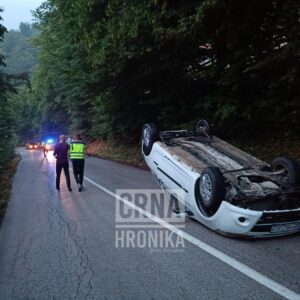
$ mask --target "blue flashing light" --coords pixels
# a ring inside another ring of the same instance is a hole
[[[50,144],[54,143],[53,142],[53,139],[47,139],[47,143]]]

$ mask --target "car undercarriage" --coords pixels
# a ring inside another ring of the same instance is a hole
[[[169,132],[161,136],[171,151],[181,159],[186,161],[197,169],[197,165],[201,169],[206,166],[217,167],[223,175],[226,187],[225,200],[237,206],[257,210],[267,210],[294,209],[300,207],[300,189],[287,184],[287,175],[285,169],[275,170],[266,163],[252,156],[216,137],[208,137],[190,132]]]
[[[143,129],[142,152],[147,163],[161,187],[168,190],[172,193],[172,189],[181,188],[185,193],[185,205],[191,212],[194,218],[217,231],[236,234],[238,233],[250,235],[273,235],[288,232],[295,232],[300,230],[300,165],[294,160],[285,156],[281,156],[274,159],[271,164],[266,163],[224,141],[217,137],[210,134],[208,123],[204,120],[199,120],[195,131],[184,130],[170,131],[158,131],[153,124],[146,124]],[[284,225],[275,223],[282,218],[288,227],[280,228]],[[270,224],[266,224],[266,220],[270,220]],[[262,232],[263,227],[268,232]]]

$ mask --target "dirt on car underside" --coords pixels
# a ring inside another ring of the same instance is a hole
[[[223,173],[239,171],[247,169],[262,169],[268,166],[266,163],[235,147],[216,137],[209,138],[201,138],[193,137],[191,138],[175,138],[169,141],[169,151],[179,157],[189,165],[195,166],[197,169],[197,165],[202,171],[203,167],[212,166],[218,167]]]
[[[200,173],[207,167],[217,167],[222,173],[226,181],[231,183],[227,189],[226,196],[226,200],[238,206],[258,210],[296,209],[300,207],[300,192],[285,190],[283,193],[281,183],[274,180],[270,173],[265,171],[269,169],[269,165],[262,161],[216,137],[207,138],[191,137],[186,138],[174,138],[167,142],[168,151],[172,154],[177,156],[179,161],[182,161]]]

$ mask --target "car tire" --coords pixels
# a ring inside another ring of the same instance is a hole
[[[144,155],[148,156],[150,153],[152,149],[153,144],[159,139],[158,135],[158,131],[156,126],[152,123],[148,123],[143,126],[142,137],[142,147]]]
[[[293,186],[300,185],[300,167],[298,163],[294,160],[288,157],[282,156],[283,157],[278,157],[273,160],[271,164],[272,170],[274,171],[285,170],[287,177],[287,183]]]
[[[196,132],[201,133],[203,133],[209,136],[211,135],[211,131],[209,123],[204,119],[202,119],[198,121],[196,127]]]
[[[218,168],[212,167],[207,167],[202,173],[197,183],[198,188],[198,192],[196,196],[198,206],[201,211],[207,216],[211,216],[215,214],[224,198],[225,194],[225,189],[224,178],[222,174]]]

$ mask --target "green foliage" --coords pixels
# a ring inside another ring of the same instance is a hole
[[[65,130],[70,127],[92,137],[124,136],[137,141],[142,124],[149,121],[157,122],[162,127],[175,128],[192,125],[200,117],[207,117],[220,129],[229,134],[238,134],[246,130],[256,132],[265,128],[298,132],[300,123],[299,112],[299,62],[300,58],[299,19],[299,4],[292,0],[259,1],[213,0],[192,1],[175,0],[72,0],[47,0],[35,13],[40,33],[35,42],[39,49],[39,64],[34,76],[32,86],[32,101],[37,101],[42,117],[42,128],[50,127]]]
[[[6,109],[10,108],[11,112],[3,111],[3,113],[9,113],[10,120],[11,124],[10,125],[14,133],[18,134],[20,139],[25,141],[26,140],[31,139],[39,132],[40,126],[41,113],[38,108],[39,107],[38,98],[33,93],[31,89],[29,80],[31,77],[35,68],[37,60],[37,48],[32,45],[32,39],[37,36],[37,31],[34,26],[26,23],[21,23],[18,30],[11,30],[5,33],[3,41],[0,46],[0,49],[4,55],[5,59],[5,65],[3,64],[0,68],[1,71],[5,72],[5,76],[7,85],[5,95],[6,103],[5,105]],[[14,143],[16,142],[16,138],[14,138]],[[7,93],[9,88],[10,93]]]
[[[26,23],[21,23],[18,30],[10,30],[5,34],[3,43],[0,46],[0,50],[5,57],[5,63],[6,65],[5,72],[9,74],[32,74],[34,70],[36,64],[37,56],[37,50],[32,44],[32,38],[37,35],[37,31],[34,26]]]
[[[15,115],[14,104],[10,100],[8,96],[9,92],[13,90],[9,83],[7,75],[3,72],[1,67],[0,72],[0,172],[4,165],[10,158],[14,156],[15,136]],[[6,28],[0,24],[0,43],[3,42],[3,38]],[[4,66],[4,58],[2,54],[0,54],[0,67]],[[0,22],[2,19],[0,15]],[[0,8],[0,14],[2,11]]]

